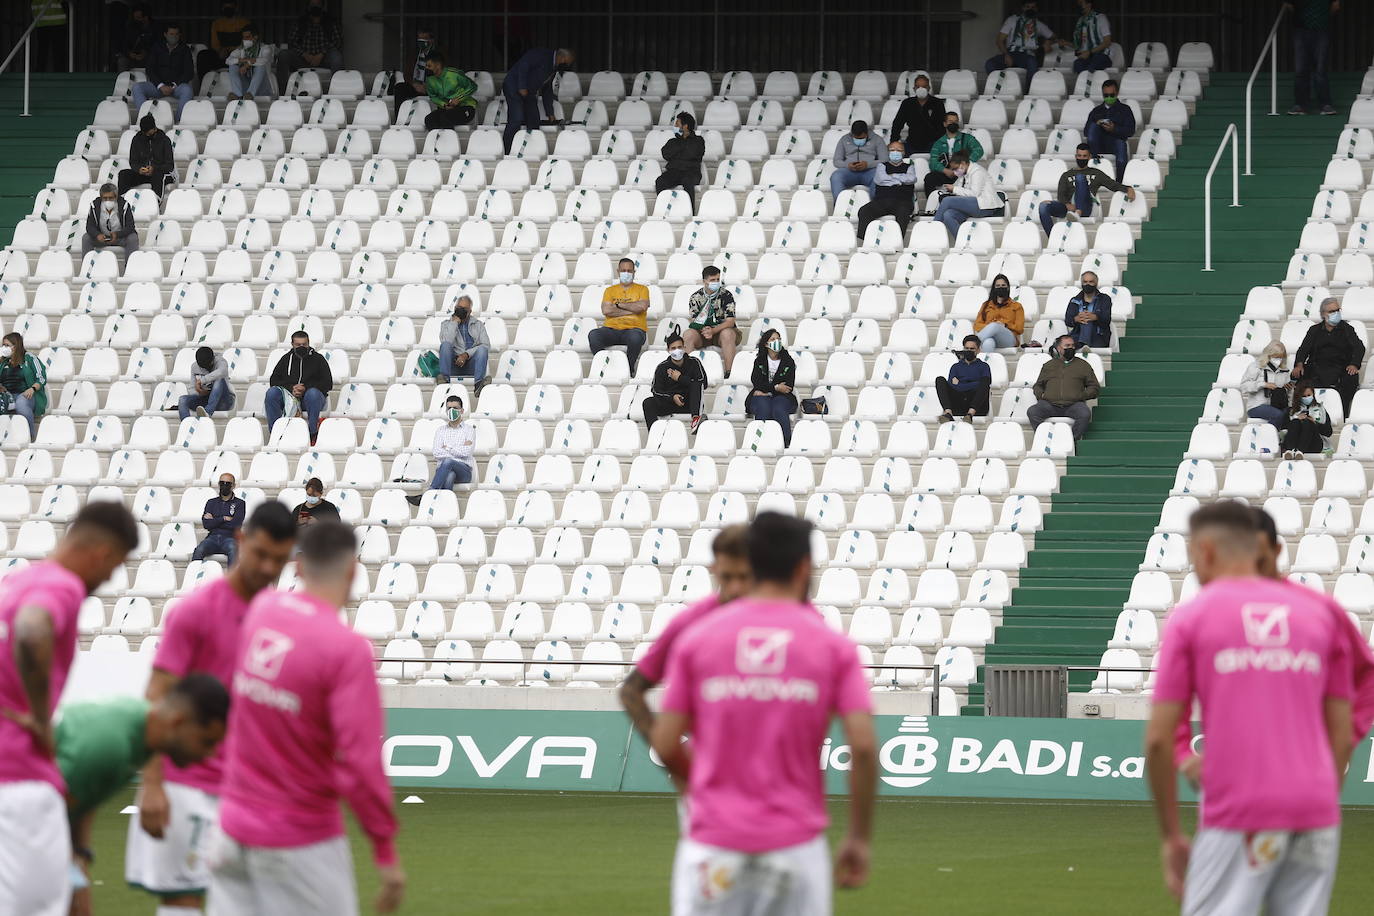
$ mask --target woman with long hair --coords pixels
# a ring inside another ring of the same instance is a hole
[[[1332,434],[1332,424],[1328,413],[1316,398],[1314,385],[1304,380],[1296,383],[1291,408],[1283,426],[1284,434],[1281,446],[1284,450],[1283,457],[1290,460],[1300,458],[1305,454],[1318,454],[1324,450],[1327,437]]]
[[[796,411],[798,403],[794,393],[796,378],[796,363],[786,350],[779,329],[771,328],[762,335],[757,350],[751,375],[752,390],[746,404],[749,413],[759,420],[772,420],[780,425],[785,446],[791,443],[791,416]]]
[[[0,339],[0,388],[9,404],[0,404],[4,408],[3,412],[21,415],[27,420],[31,439],[36,437],[37,420],[46,412],[48,404],[46,371],[40,360],[26,351],[22,336],[16,332],[10,332]]]

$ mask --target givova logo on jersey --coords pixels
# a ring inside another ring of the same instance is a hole
[[[1322,660],[1316,652],[1309,650],[1294,651],[1289,645],[1291,639],[1290,606],[1258,602],[1243,605],[1240,610],[1247,646],[1220,650],[1214,657],[1214,669],[1219,675],[1251,671],[1280,673],[1289,671],[1320,676],[1322,669]]]

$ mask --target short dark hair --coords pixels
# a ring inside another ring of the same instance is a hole
[[[962,343],[965,344],[972,342],[976,345],[981,346],[981,339],[975,334],[970,334],[963,337]]]
[[[709,265],[702,269],[702,278],[706,279],[713,276],[719,276],[721,273],[721,269],[714,265]]]
[[[1119,82],[1115,79],[1106,79],[1102,85],[1102,90],[1104,95],[1108,93],[1106,91],[1108,86],[1119,88]]]
[[[446,398],[445,405],[457,402],[460,407],[464,406],[462,398],[456,394],[451,394]]]
[[[810,534],[814,527],[810,521],[799,517],[771,511],[765,511],[758,514],[749,526],[748,539],[749,558],[756,582],[789,583],[800,564],[811,556]]]
[[[679,111],[676,116],[675,120],[682,122],[689,130],[695,131],[696,127],[696,120],[692,113],[685,111]]]
[[[1261,533],[1271,546],[1278,547],[1280,543],[1279,534],[1275,520],[1267,511],[1259,507],[1253,507],[1257,532]]]
[[[258,36],[259,31],[255,22],[250,21],[240,29],[240,34],[247,32]]]
[[[243,530],[246,535],[261,531],[271,539],[278,542],[294,538],[297,532],[296,522],[290,510],[278,500],[269,500],[256,507],[244,523]]]
[[[964,151],[959,151],[954,153],[950,156],[948,161],[951,166],[957,163],[968,163],[971,161],[968,153]]]
[[[957,122],[959,119],[959,112],[951,110],[947,110],[944,114],[942,121],[947,120],[952,116]]]
[[[107,501],[88,502],[77,514],[70,525],[69,531],[77,533],[93,533],[113,541],[127,552],[132,551],[139,545],[139,532],[137,523],[130,511],[121,502]]]
[[[422,23],[417,24],[415,28],[415,34],[427,33],[431,35],[435,34],[433,27],[428,23]]]
[[[618,262],[617,266],[623,265],[627,263],[633,267],[637,265],[633,258],[627,256],[621,258]]]
[[[179,31],[181,30],[181,24],[177,21],[174,20],[164,23],[163,28],[163,34],[175,28]]]
[[[184,704],[190,709],[197,724],[203,726],[226,722],[230,704],[230,695],[223,683],[212,675],[202,672],[192,672],[174,683],[166,695]]]
[[[446,61],[442,52],[436,49],[429,52],[426,56],[426,62],[436,62],[442,65],[446,65]]]
[[[298,329],[290,335],[290,340],[295,340],[299,338],[309,339],[309,333],[303,329]]]
[[[1092,147],[1087,143],[1080,143],[1075,147],[1076,151],[1087,152],[1090,154],[1092,153]]]
[[[353,528],[346,523],[331,520],[316,523],[308,527],[300,536],[298,546],[300,557],[307,565],[318,567],[327,567],[341,564],[347,559],[354,557],[357,551],[357,541]]]
[[[325,487],[321,479],[317,477],[313,477],[306,481],[305,486],[306,490],[314,489],[323,493]]]
[[[744,524],[736,524],[723,527],[712,541],[712,553],[716,558],[727,557],[745,560],[749,560],[749,547],[748,538],[749,526]]]
[[[855,120],[851,126],[851,133],[855,135],[866,135],[869,131],[869,125],[864,120]]]
[[[1194,535],[1206,528],[1221,528],[1231,535],[1237,537],[1248,536],[1253,538],[1259,527],[1254,509],[1241,501],[1230,499],[1217,501],[1199,508],[1192,513],[1189,520],[1189,532]]]

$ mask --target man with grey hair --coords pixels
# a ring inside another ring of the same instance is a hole
[[[93,201],[89,210],[82,239],[82,252],[83,256],[96,249],[123,248],[126,256],[139,249],[139,239],[131,205],[120,197],[115,184],[107,182],[101,186],[98,197]]]
[[[1345,415],[1349,414],[1354,395],[1359,386],[1359,371],[1365,355],[1365,346],[1352,326],[1342,320],[1339,300],[1329,296],[1321,303],[1319,320],[1309,329],[1295,355],[1291,376],[1293,380],[1303,379],[1320,388],[1334,388],[1339,392]]]
[[[907,159],[903,143],[894,139],[889,143],[883,162],[875,169],[873,199],[858,210],[858,237],[862,242],[870,223],[885,216],[891,216],[895,218],[900,233],[904,237],[914,209],[916,173],[913,164]]]
[[[541,124],[539,104],[542,100],[545,116],[551,120],[555,117],[555,78],[573,67],[575,55],[570,49],[535,48],[526,52],[509,69],[501,86],[506,103],[507,120],[503,136],[505,153],[509,154],[516,135],[521,129],[537,131]]]
[[[945,112],[945,101],[932,93],[929,76],[921,74],[913,81],[913,95],[902,102],[894,117],[889,135],[892,140],[903,140],[907,153],[928,153],[932,144],[944,134],[943,124]]]
[[[490,340],[482,321],[472,318],[473,304],[471,298],[465,295],[457,298],[453,317],[442,322],[440,329],[440,370],[436,380],[441,384],[447,384],[451,375],[466,375],[474,378],[474,393],[479,394],[488,381],[487,368],[490,351]]]
[[[1075,440],[1081,439],[1091,420],[1091,411],[1086,402],[1097,397],[1100,389],[1099,382],[1091,365],[1085,360],[1077,358],[1074,338],[1066,333],[1057,339],[1049,361],[1043,364],[1033,388],[1037,401],[1027,410],[1027,417],[1034,428],[1053,417],[1068,417],[1072,422],[1072,432]]]

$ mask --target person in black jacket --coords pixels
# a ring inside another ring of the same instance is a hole
[[[306,482],[305,489],[306,496],[303,502],[295,507],[293,513],[298,527],[304,527],[320,521],[340,521],[340,514],[337,506],[323,498],[324,488],[323,482],[317,477],[313,477]]]
[[[308,428],[312,443],[318,433],[319,417],[327,402],[327,396],[333,385],[332,375],[326,357],[310,347],[308,334],[302,330],[292,334],[290,350],[280,358],[270,376],[270,387],[265,398],[265,409],[269,430],[285,415],[296,416],[302,409],[307,415]]]
[[[157,41],[158,31],[145,3],[135,3],[129,8],[128,17],[112,29],[115,66],[118,71],[122,71],[144,67],[149,49]]]
[[[1316,387],[1336,389],[1339,393],[1345,414],[1349,414],[1354,394],[1359,389],[1359,371],[1365,355],[1365,347],[1352,326],[1342,320],[1339,300],[1327,297],[1320,306],[1321,319],[1309,329],[1295,355],[1291,378],[1312,382]]]
[[[118,196],[117,189],[113,183],[106,183],[101,186],[98,198],[93,201],[87,217],[82,242],[82,256],[97,248],[122,247],[127,255],[139,249],[139,239],[134,220],[132,207]]]
[[[919,75],[914,82],[914,95],[905,99],[899,107],[894,118],[889,136],[890,141],[903,141],[906,153],[928,153],[933,142],[945,134],[943,124],[945,112],[944,100],[931,94],[929,76]],[[906,137],[902,135],[903,128],[907,130]]]
[[[704,368],[698,359],[686,354],[682,336],[674,331],[667,336],[668,358],[656,368],[651,388],[651,396],[645,399],[642,406],[646,424],[650,428],[660,417],[676,413],[688,413],[691,417],[691,430],[694,434],[702,419],[702,400],[707,379]]]
[[[183,42],[180,26],[168,23],[164,32],[164,42],[154,42],[147,55],[146,81],[134,85],[132,92],[134,108],[138,111],[147,100],[171,97],[176,98],[175,119],[180,120],[182,108],[192,98],[195,75],[195,66],[190,47]]]
[[[705,150],[704,140],[697,134],[695,118],[689,112],[680,112],[674,122],[675,136],[666,141],[661,150],[665,165],[655,184],[656,191],[660,192],[681,186],[688,196],[690,206],[695,214],[695,190],[701,179],[701,171]]]
[[[780,331],[773,328],[765,332],[760,341],[751,373],[752,390],[747,402],[747,412],[758,420],[772,420],[781,426],[784,445],[791,445],[791,418],[797,408],[798,403],[794,393],[796,378],[796,363],[785,349]]]
[[[165,133],[158,128],[153,115],[145,115],[139,122],[140,132],[131,139],[129,158],[130,167],[118,173],[118,193],[120,197],[135,186],[150,185],[153,191],[160,199],[164,196],[167,184],[175,181],[175,166],[173,148],[170,140]]]
[[[1332,434],[1332,423],[1329,415],[1316,398],[1314,386],[1307,380],[1296,384],[1291,408],[1281,427],[1284,433],[1281,444],[1284,460],[1301,460],[1305,454],[1319,454],[1323,452],[1327,438]]]
[[[534,131],[541,129],[540,102],[543,106],[545,116],[551,120],[556,117],[555,77],[570,70],[576,57],[571,50],[535,48],[524,53],[508,70],[503,80],[502,91],[507,107],[507,123],[503,133],[504,151],[509,154],[516,135],[521,129]]]

